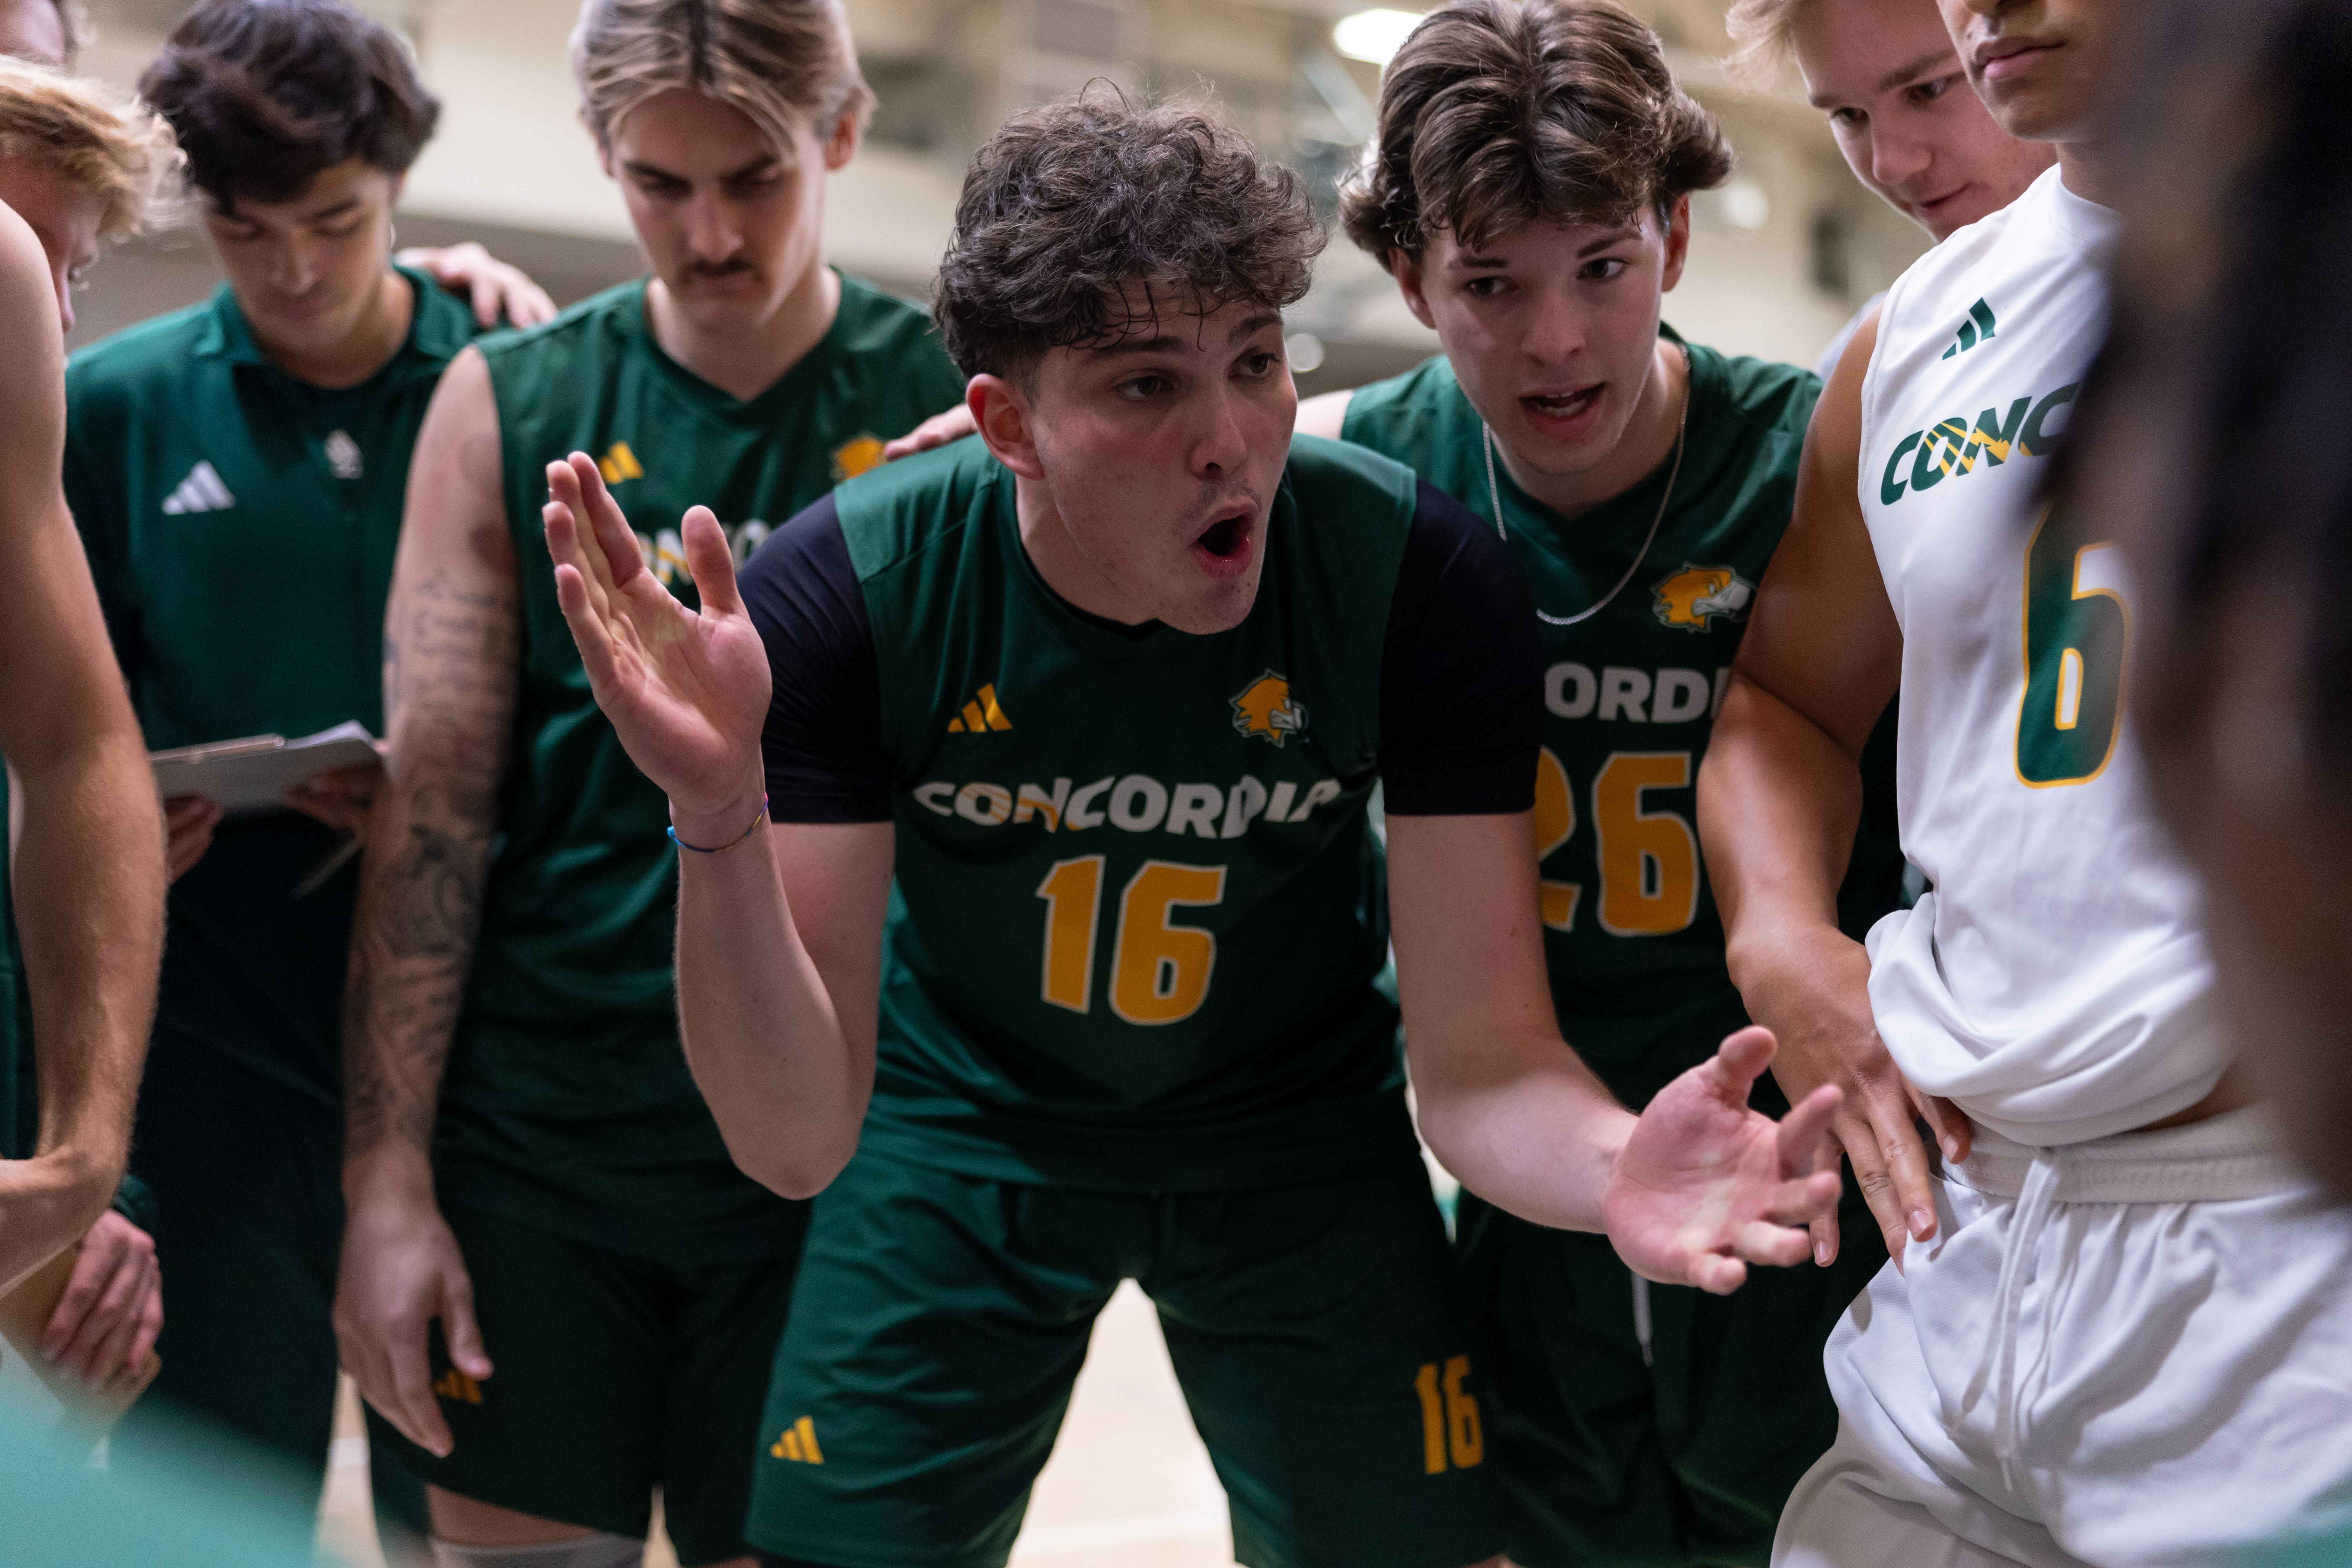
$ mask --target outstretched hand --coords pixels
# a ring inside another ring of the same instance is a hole
[[[1792,1267],[1811,1254],[1806,1226],[1834,1208],[1841,1186],[1836,1172],[1814,1170],[1816,1152],[1840,1100],[1840,1090],[1826,1085],[1808,1096],[1780,1124],[1748,1108],[1750,1091],[1777,1048],[1770,1031],[1753,1026],[1727,1037],[1714,1058],[1677,1078],[1650,1101],[1618,1159],[1602,1202],[1606,1228],[1619,1254],[1636,1273],[1658,1282],[1693,1285],[1714,1294],[1728,1294],[1745,1281],[1748,1263]]]
[[[761,787],[761,738],[772,679],[764,647],[743,606],[724,531],[708,508],[689,509],[681,528],[686,561],[702,601],[699,612],[687,608],[647,569],[635,537],[590,457],[577,452],[547,468],[551,499],[542,512],[560,606],[578,647],[593,696],[639,770],[668,795],[680,837],[707,842],[739,832],[756,812]]]

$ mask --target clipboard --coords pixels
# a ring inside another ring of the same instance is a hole
[[[353,721],[295,741],[271,734],[156,752],[149,754],[160,798],[201,795],[218,802],[227,815],[239,815],[282,808],[284,793],[323,772],[380,763],[374,742],[363,725]]]
[[[141,1365],[122,1371],[104,1384],[93,1386],[47,1363],[38,1351],[42,1335],[70,1280],[80,1248],[78,1245],[64,1251],[0,1300],[0,1359],[14,1363],[0,1369],[0,1382],[22,1384],[28,1375],[58,1408],[58,1417],[96,1436],[111,1430],[154,1380],[161,1368],[161,1358],[151,1349]]]

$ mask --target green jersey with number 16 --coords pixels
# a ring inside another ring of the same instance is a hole
[[[1443,356],[1352,395],[1343,436],[1405,463],[1505,531],[1535,591],[1544,651],[1544,743],[1538,759],[1535,821],[1547,958],[1565,1037],[1623,1100],[1637,1107],[1748,1019],[1725,964],[1723,927],[1707,889],[1696,826],[1696,776],[1758,585],[1791,515],[1799,456],[1820,384],[1809,372],[1689,345],[1689,406],[1678,472],[1672,460],[1628,491],[1570,521],[1523,492],[1496,457],[1489,470],[1482,422]],[[1888,748],[1883,736],[1865,761],[1877,778],[1841,903],[1843,920],[1853,936],[1899,900],[1903,866],[1892,827]]]
[[[1358,448],[1299,437],[1273,504],[1258,597],[1241,625],[1213,636],[1105,622],[1066,603],[1037,573],[1023,543],[1013,476],[973,439],[860,479],[770,542],[745,574],[745,595],[777,675],[767,739],[772,809],[780,820],[893,822],[898,886],[884,967],[877,1083],[863,1147],[977,1176],[1115,1190],[1196,1191],[1323,1178],[1412,1157],[1390,1001],[1374,984],[1387,949],[1382,866],[1366,808],[1383,779],[1392,816],[1523,812],[1534,751],[1535,650],[1522,581],[1492,534],[1402,468]]]

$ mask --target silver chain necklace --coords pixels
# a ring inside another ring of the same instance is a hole
[[[1574,626],[1592,616],[1607,606],[1628,585],[1646,558],[1674,493],[1685,448],[1691,391],[1686,385],[1678,424],[1674,458],[1665,489],[1641,549],[1617,584],[1593,605],[1573,616],[1562,617],[1548,614],[1538,607],[1536,612],[1540,621],[1558,626]],[[1499,535],[1508,540],[1496,473],[1495,453],[1496,442],[1489,426],[1482,419],[1482,437],[1492,505]]]

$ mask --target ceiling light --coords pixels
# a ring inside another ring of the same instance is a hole
[[[1423,14],[1382,7],[1365,10],[1345,16],[1333,26],[1333,41],[1339,53],[1349,58],[1383,67],[1423,17]]]

